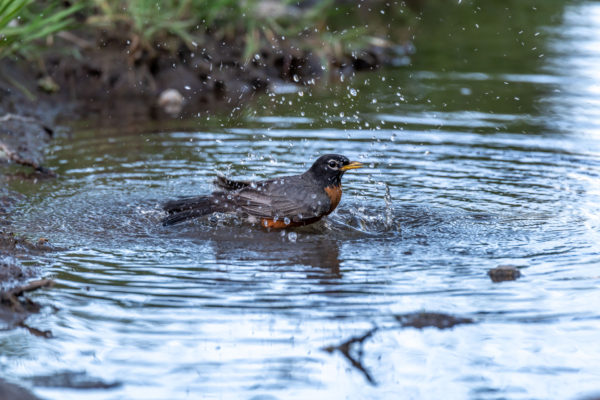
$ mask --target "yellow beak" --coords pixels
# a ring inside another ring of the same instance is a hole
[[[348,164],[341,167],[340,169],[341,171],[345,171],[353,169],[356,169],[364,167],[364,164],[361,163],[356,161],[353,161]]]

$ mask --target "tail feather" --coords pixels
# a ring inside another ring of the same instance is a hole
[[[251,185],[251,181],[238,181],[229,179],[224,176],[220,175],[214,180],[214,184],[223,189],[230,191],[238,190],[247,187]]]
[[[201,196],[197,197],[192,197],[168,201],[163,205],[163,209],[170,214],[161,221],[164,226],[176,224],[185,220],[202,216],[218,211],[215,200],[212,196]]]
[[[163,218],[162,222],[163,226],[173,225],[186,220],[196,218],[210,213],[206,212],[202,212],[205,210],[187,210],[185,211],[178,212]]]

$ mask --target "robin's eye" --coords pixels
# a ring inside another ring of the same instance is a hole
[[[337,162],[333,160],[332,160],[328,162],[328,166],[333,169],[336,169],[337,167]]]

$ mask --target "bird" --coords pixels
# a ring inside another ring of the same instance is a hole
[[[335,210],[341,200],[342,192],[341,178],[346,171],[365,167],[361,162],[351,161],[345,156],[337,154],[326,154],[319,157],[305,173],[257,181],[232,180],[219,175],[214,182],[218,189],[209,195],[182,198],[165,202],[162,209],[169,215],[162,219],[162,225],[167,226],[214,213],[231,213],[242,217],[249,221],[269,229],[281,229],[308,225],[318,221]]]

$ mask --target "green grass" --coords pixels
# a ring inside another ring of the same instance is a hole
[[[27,56],[37,52],[36,42],[55,33],[66,29],[73,25],[72,14],[81,8],[81,4],[61,9],[59,1],[54,1],[45,6],[33,0],[0,0],[0,58],[16,53]]]
[[[337,2],[333,0],[319,0],[309,8],[296,8],[297,1],[293,0],[104,0],[70,0],[71,6],[64,7],[70,2],[55,0],[0,0],[0,58],[17,53],[24,56],[33,55],[43,47],[43,39],[74,26],[72,14],[78,10],[78,19],[83,22],[77,28],[82,32],[97,32],[101,30],[115,36],[125,38],[151,53],[158,50],[176,52],[184,43],[191,49],[202,46],[207,35],[243,45],[243,59],[248,60],[263,47],[277,47],[286,41],[325,54],[337,56],[359,48],[368,42],[369,34],[381,34],[374,28],[386,25],[377,23],[370,28],[365,28],[361,16],[365,12],[353,2]],[[371,0],[369,4],[378,10],[386,5],[386,0]]]
[[[167,0],[163,1],[149,0],[85,0],[88,19],[90,25],[110,30],[122,28],[126,29],[130,35],[140,42],[143,47],[150,49],[159,43],[174,37],[179,39],[191,47],[193,43],[201,43],[203,37],[209,30],[214,34],[226,36],[234,34],[240,30],[246,31],[247,25],[255,21],[248,17],[257,0],[238,1],[234,0]]]
[[[356,48],[364,43],[364,29],[349,27],[334,33],[326,28],[335,19],[344,20],[345,15],[355,12],[353,6],[348,4],[336,6],[334,0],[320,0],[308,9],[300,9],[292,6],[298,2],[293,0],[273,1],[267,3],[263,0],[169,0],[157,2],[156,0],[85,0],[88,24],[110,31],[126,31],[132,42],[151,52],[155,51],[159,44],[162,50],[177,51],[180,42],[171,40],[175,38],[183,42],[190,48],[196,44],[201,46],[207,33],[228,42],[243,38],[244,46],[243,59],[247,61],[262,47],[277,46],[287,39],[299,38],[295,42],[304,42],[307,46],[323,51],[334,48],[346,48],[353,44]]]

